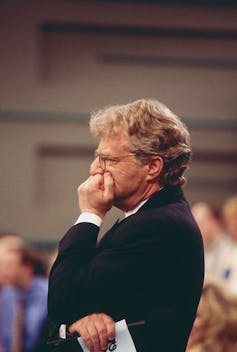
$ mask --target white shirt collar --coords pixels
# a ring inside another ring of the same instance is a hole
[[[127,212],[125,212],[125,218],[126,218],[136,213],[149,199],[148,197],[147,199],[146,199],[142,201],[133,209]],[[161,187],[159,190],[159,191],[163,189],[165,187]]]
[[[125,218],[127,218],[129,216],[134,214],[147,202],[149,198],[148,198],[144,200],[137,205],[136,208],[133,209],[127,212],[125,212]]]

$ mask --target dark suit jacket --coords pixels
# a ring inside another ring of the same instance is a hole
[[[125,219],[111,228],[97,245],[97,239],[99,228],[91,223],[83,223],[75,225],[68,231],[59,244],[59,254],[50,274],[48,307],[49,317],[52,322],[69,324],[93,312],[104,312],[117,321],[125,318],[128,323],[145,319],[146,325],[142,327],[137,327],[130,330],[134,339],[138,352],[184,352],[189,334],[191,329],[200,297],[203,281],[203,247],[200,232],[191,214],[189,206],[183,195],[181,187],[166,187],[152,196],[137,213]]]

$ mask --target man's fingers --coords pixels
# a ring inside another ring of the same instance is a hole
[[[78,188],[78,191],[86,190],[88,188],[94,188],[98,189],[102,187],[103,187],[103,176],[100,174],[96,174],[96,175],[88,177],[88,179],[81,184]]]
[[[100,351],[102,350],[106,350],[108,345],[108,335],[106,326],[102,318],[100,316],[100,318],[95,320],[95,326],[98,332],[99,339]]]
[[[92,327],[88,328],[89,326],[88,322],[84,320],[84,318],[76,322],[69,327],[69,332],[73,334],[73,333],[77,332],[82,338],[87,347],[90,352],[96,352],[100,350],[98,349],[94,349],[95,344],[94,343],[94,339],[98,339],[97,332],[92,330],[94,329]]]
[[[115,337],[115,323],[113,319],[109,316],[105,314],[103,314],[102,317],[104,321],[107,331],[108,340],[113,340]]]
[[[104,198],[109,200],[113,200],[114,196],[114,181],[110,173],[109,172],[105,172],[104,175]]]
[[[71,334],[78,332],[77,327],[77,322],[76,322],[71,325],[70,326],[68,330]]]
[[[105,215],[111,208],[113,204],[114,196],[114,182],[112,177],[110,173],[107,172],[103,174],[98,173],[90,176],[87,180],[78,187],[79,203],[79,207],[82,212],[89,212],[93,213],[97,215],[103,219]]]
[[[95,318],[94,320],[95,326],[97,330],[99,338],[100,344],[100,348],[101,350],[105,350],[107,349],[109,340],[113,340],[115,337],[115,324],[112,318],[111,319],[108,315],[101,313],[97,314],[95,314],[91,316]]]
[[[94,351],[96,352],[101,350],[100,343],[100,333],[97,329],[96,325],[94,321],[89,321],[87,325],[87,329],[89,334],[89,338],[87,340],[82,337],[84,340],[87,346],[90,351]]]
[[[80,334],[90,352],[99,352],[107,349],[108,343],[109,340],[113,340],[115,336],[115,324],[112,318],[107,315],[103,313],[96,313],[85,317],[79,320],[72,324],[69,328],[69,332],[72,333],[76,332]]]

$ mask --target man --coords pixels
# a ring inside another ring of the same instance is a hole
[[[106,350],[108,341],[114,337],[114,322],[124,319],[129,323],[145,320],[145,325],[132,328],[131,333],[138,352],[164,351],[169,352],[184,352],[195,315],[201,292],[203,280],[203,248],[200,232],[191,214],[189,206],[182,193],[181,186],[184,182],[183,174],[190,158],[189,134],[184,124],[165,106],[156,100],[139,100],[126,105],[109,107],[92,116],[90,123],[92,133],[100,136],[100,142],[95,154],[95,159],[90,168],[90,176],[78,189],[81,214],[77,221],[60,242],[58,256],[50,274],[48,307],[49,319],[56,324],[66,324],[70,333],[76,332],[80,334],[91,352]],[[97,244],[97,238],[100,226],[106,214],[113,205],[125,212],[125,219],[113,226]]]
[[[0,235],[0,352],[8,352],[12,351],[12,331],[14,327],[14,316],[18,294],[18,290],[11,286],[11,278],[14,272],[15,255],[10,254],[23,246],[23,241],[21,237],[16,234],[8,232],[1,232]]]
[[[1,276],[11,287],[5,289],[7,296],[5,302],[5,306],[3,310],[2,333],[2,338],[6,351],[13,351],[32,352],[37,350],[38,346],[41,342],[41,334],[43,331],[47,316],[47,303],[48,281],[45,276],[46,270],[46,266],[41,256],[38,252],[31,248],[22,246],[21,248],[9,248],[1,258]],[[11,299],[12,304],[9,308],[9,299]],[[14,292],[14,298],[13,295],[12,290]],[[11,321],[10,325],[7,323]]]

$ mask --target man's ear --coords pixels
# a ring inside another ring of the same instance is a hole
[[[164,164],[163,159],[159,156],[152,156],[148,164],[148,167],[147,180],[151,181],[155,179],[157,179],[161,172],[163,168]]]

